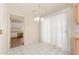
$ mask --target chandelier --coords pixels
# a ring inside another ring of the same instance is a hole
[[[42,22],[44,20],[42,16],[41,18],[40,9],[41,8],[40,5],[38,5],[38,15],[40,15],[35,18],[34,17],[34,21],[38,22]]]

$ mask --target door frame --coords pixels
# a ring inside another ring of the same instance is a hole
[[[25,19],[24,15],[20,15],[12,13],[8,14],[8,16],[7,27],[8,31],[7,29],[8,35],[7,33],[8,43],[8,51],[10,49],[11,43],[10,45],[11,39],[11,35],[10,37],[11,33],[10,35],[11,31],[10,33],[11,29],[10,28],[11,26],[10,23],[11,25],[10,20],[10,16],[13,15],[22,16],[24,21],[23,26],[24,24],[23,29],[24,27],[23,32],[23,38],[24,42],[26,37],[25,36],[25,31],[26,33],[25,28]],[[24,43],[25,46],[25,41]]]

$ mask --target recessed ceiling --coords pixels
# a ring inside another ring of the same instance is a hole
[[[39,4],[35,3],[11,3],[9,4],[8,5],[8,9],[9,11],[13,11],[16,12],[14,11],[18,12],[19,11],[27,14],[31,14],[37,16],[39,15],[39,11],[41,16],[46,15],[52,12],[54,12],[58,10],[72,5],[73,4],[63,3],[37,3]],[[40,8],[37,6],[40,5]]]

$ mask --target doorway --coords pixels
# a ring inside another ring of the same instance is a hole
[[[14,15],[10,15],[10,48],[14,48],[19,46],[24,45],[24,17],[22,16]]]

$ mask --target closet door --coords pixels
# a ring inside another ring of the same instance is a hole
[[[67,19],[67,14],[65,13],[63,14],[62,15],[62,39],[63,43],[62,41],[62,47],[64,51],[66,51],[70,48],[68,48],[69,43],[67,42],[69,42],[68,37],[68,29],[67,24],[68,26]]]
[[[61,49],[62,49],[62,44],[63,46],[62,42],[63,44],[63,31],[62,33],[63,29],[63,26],[62,28],[63,22],[61,21],[63,21],[62,17],[64,17],[60,14],[58,15],[57,16],[57,47]]]
[[[66,50],[67,48],[67,18],[65,13],[60,13],[62,14],[57,15],[57,47],[61,49],[62,50]]]
[[[55,48],[57,44],[57,16],[52,16],[51,21],[51,43]]]
[[[64,50],[67,49],[67,18],[65,13],[62,13],[52,16],[51,23],[51,38],[52,36],[50,44],[51,43],[53,43],[51,44],[57,48]]]

